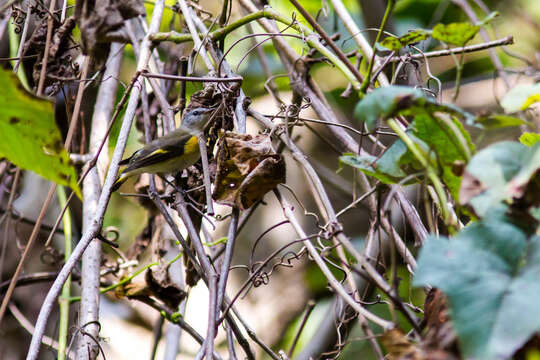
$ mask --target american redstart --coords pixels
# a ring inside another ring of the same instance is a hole
[[[200,150],[198,141],[198,137],[204,130],[211,119],[211,114],[212,108],[198,107],[185,112],[180,127],[159,138],[155,139],[134,153],[128,158],[121,161],[119,165],[127,165],[121,173],[113,186],[112,191],[116,191],[129,177],[144,173],[159,173],[164,174],[178,172],[194,164],[200,157]]]

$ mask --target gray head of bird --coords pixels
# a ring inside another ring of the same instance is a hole
[[[185,113],[182,119],[181,126],[186,129],[193,132],[202,132],[208,124],[212,117],[211,114],[214,109],[212,108],[201,107],[197,107],[191,109]]]

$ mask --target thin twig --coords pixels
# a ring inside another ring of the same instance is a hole
[[[363,54],[367,58],[371,58],[374,51],[367,40],[363,36],[361,31],[354,21],[354,20],[344,5],[341,0],[331,0],[332,5],[335,11],[340,18]],[[389,84],[388,80],[384,73],[380,73],[378,79],[382,87]],[[375,66],[378,67],[380,66],[379,59],[375,56]]]
[[[385,12],[378,32],[373,46],[375,47],[378,42],[379,44],[380,38],[388,20],[393,9],[395,4],[396,0],[388,0]],[[371,83],[371,74],[376,61],[376,51],[374,50],[370,59],[369,63],[366,77],[365,77],[361,87],[360,92],[365,94],[367,89]]]
[[[206,144],[206,139],[204,133],[201,133],[198,137],[198,142],[200,151],[201,159],[203,170],[203,179],[205,187],[205,192],[207,208],[206,211],[209,216],[213,216],[215,214],[213,206],[213,202],[211,190],[211,185],[209,169],[208,154]]]
[[[10,302],[8,307],[10,311],[13,316],[29,334],[33,334],[35,329],[31,323],[24,315],[14,304]],[[51,347],[58,350],[59,346],[58,342],[47,336],[43,336],[43,344]],[[75,353],[69,353],[65,355],[67,355],[69,359],[74,359]]]
[[[217,291],[217,305],[216,309],[221,309],[223,301],[224,296],[225,298],[227,281],[229,273],[229,269],[232,259],[236,237],[236,233],[238,224],[239,216],[239,209],[233,206],[232,213],[227,236],[227,241],[225,249],[225,253],[221,269]],[[218,316],[220,314],[215,314]]]
[[[415,54],[408,54],[401,56],[395,56],[389,59],[390,62],[399,62],[408,59],[421,59],[425,57],[430,58],[446,56],[450,56],[452,54],[457,54],[474,52],[484,50],[495,47],[514,44],[513,36],[509,36],[495,40],[479,44],[472,45],[428,52],[421,53]]]
[[[24,25],[22,34],[20,39],[19,48],[17,52],[16,59],[15,63],[13,67],[13,71],[16,75],[17,74],[20,63],[21,63],[22,53],[25,43],[28,30],[31,17],[31,6],[28,4],[27,12]]]
[[[41,96],[43,92],[44,83],[47,76],[47,67],[49,55],[49,49],[51,44],[52,36],[52,32],[54,23],[54,19],[52,13],[54,12],[56,5],[56,0],[51,0],[49,7],[49,16],[47,22],[47,27],[46,40],[44,52],[42,60],[42,64],[41,68],[39,82],[38,80],[37,96]],[[84,76],[80,78],[85,78]]]
[[[145,77],[152,78],[158,78],[162,79],[183,81],[200,82],[242,82],[244,78],[240,76],[234,77],[227,77],[223,78],[217,77],[204,77],[186,76],[182,76],[166,74],[157,74],[145,72],[140,75]]]
[[[502,63],[495,50],[492,47],[488,48],[490,57],[494,67],[501,76],[505,85],[507,89],[510,87],[510,81],[508,75],[505,71]],[[469,3],[465,0],[452,0],[453,3],[460,7],[474,24],[478,23],[478,18],[474,10]],[[481,28],[479,32],[481,36],[485,42],[490,42],[490,37],[485,28]]]
[[[297,0],[289,0],[299,11],[310,24],[313,28],[324,40],[328,44],[338,57],[347,67],[360,83],[363,81],[363,77],[360,73],[358,69],[353,65],[343,52],[328,35],[324,30],[318,23],[304,8]]]
[[[303,243],[305,245],[311,256],[327,279],[329,284],[336,293],[340,296],[356,311],[371,321],[380,326],[385,330],[389,330],[394,328],[394,324],[368,311],[353,299],[345,290],[338,280],[334,276],[311,242],[308,240],[304,240]],[[285,216],[289,221],[300,238],[305,239],[306,235],[300,224],[293,213],[292,208],[284,198],[283,198],[278,189],[273,191],[281,205]]]
[[[307,304],[306,305],[306,310],[294,339],[288,352],[288,356],[291,357],[297,344],[303,329],[311,313],[315,307],[316,304],[314,300],[309,300]]]

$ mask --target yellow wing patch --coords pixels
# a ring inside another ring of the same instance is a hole
[[[154,155],[163,154],[167,154],[169,151],[162,149],[158,149],[147,155],[147,157],[149,157]]]
[[[192,136],[186,143],[184,146],[184,154],[190,154],[197,153],[199,150],[198,139],[196,136]]]

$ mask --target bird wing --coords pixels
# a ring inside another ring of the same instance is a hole
[[[183,156],[185,149],[185,145],[192,135],[188,133],[184,133],[172,135],[171,133],[149,143],[134,153],[128,160],[127,165],[128,165],[124,172],[127,172],[161,163],[176,157]]]

